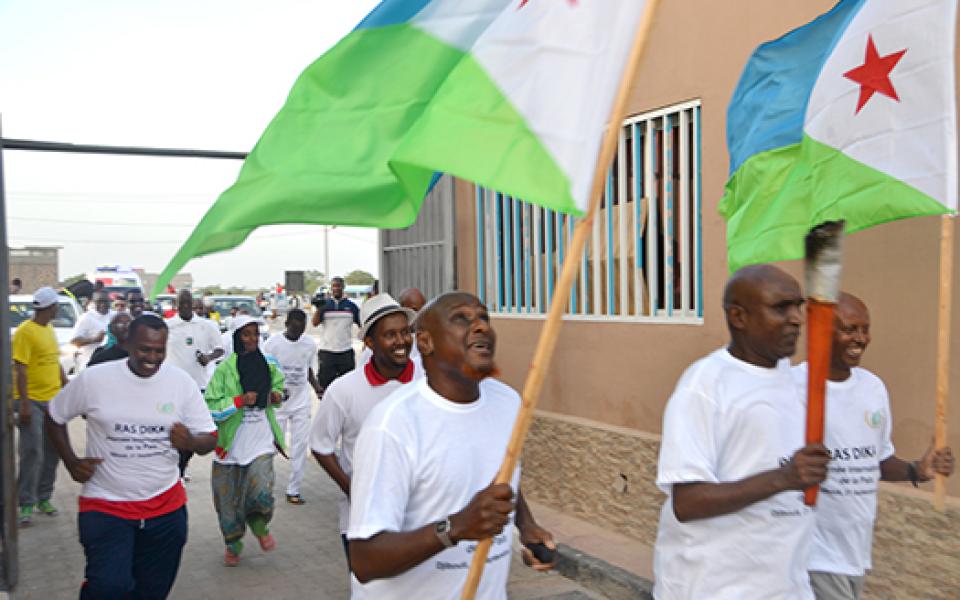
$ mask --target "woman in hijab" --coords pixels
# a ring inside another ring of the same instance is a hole
[[[274,407],[283,401],[283,374],[272,358],[265,357],[259,348],[259,323],[248,316],[240,316],[234,321],[233,344],[234,352],[218,366],[205,392],[206,401],[218,428],[218,443],[212,471],[212,483],[215,507],[226,546],[224,560],[225,566],[237,566],[243,547],[242,541],[247,525],[257,538],[262,550],[267,552],[276,548],[276,542],[269,531],[274,505],[273,491],[274,481],[273,456],[277,450],[284,454],[283,436],[274,413]]]

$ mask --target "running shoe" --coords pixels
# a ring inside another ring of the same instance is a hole
[[[30,505],[25,505],[20,507],[19,514],[19,522],[21,526],[29,526],[32,522],[34,506]]]
[[[54,516],[58,514],[58,509],[52,505],[52,503],[48,500],[42,500],[37,504],[37,509],[43,514],[49,516]]]

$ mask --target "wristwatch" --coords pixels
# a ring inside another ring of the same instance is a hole
[[[446,549],[455,545],[449,534],[451,527],[451,525],[449,517],[444,520],[436,522],[434,527],[436,535]]]

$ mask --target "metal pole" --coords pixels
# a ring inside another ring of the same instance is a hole
[[[100,154],[200,158],[233,159],[244,160],[249,153],[242,152],[211,150],[183,149],[124,146],[95,145],[20,139],[1,139],[2,145],[7,149],[52,152]]]
[[[324,253],[324,278],[326,282],[328,286],[331,279],[329,255],[329,232],[330,226],[324,224],[323,229]]]
[[[0,506],[2,506],[2,520],[0,524],[0,551],[2,555],[0,590],[14,591],[18,578],[18,550],[17,511],[18,505],[15,472],[14,445],[14,426],[11,397],[12,384],[10,366],[12,362],[10,344],[7,340],[0,345],[0,393],[4,399],[3,405],[0,409]],[[7,243],[5,197],[3,162],[3,141],[0,137],[0,251],[0,282],[9,286],[9,248]],[[9,336],[10,328],[9,294],[3,292],[0,296],[0,335]]]

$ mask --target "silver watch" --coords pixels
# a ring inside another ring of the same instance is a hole
[[[449,517],[444,520],[436,522],[434,527],[436,535],[446,549],[452,547],[455,545],[449,534],[451,527],[451,525]]]

